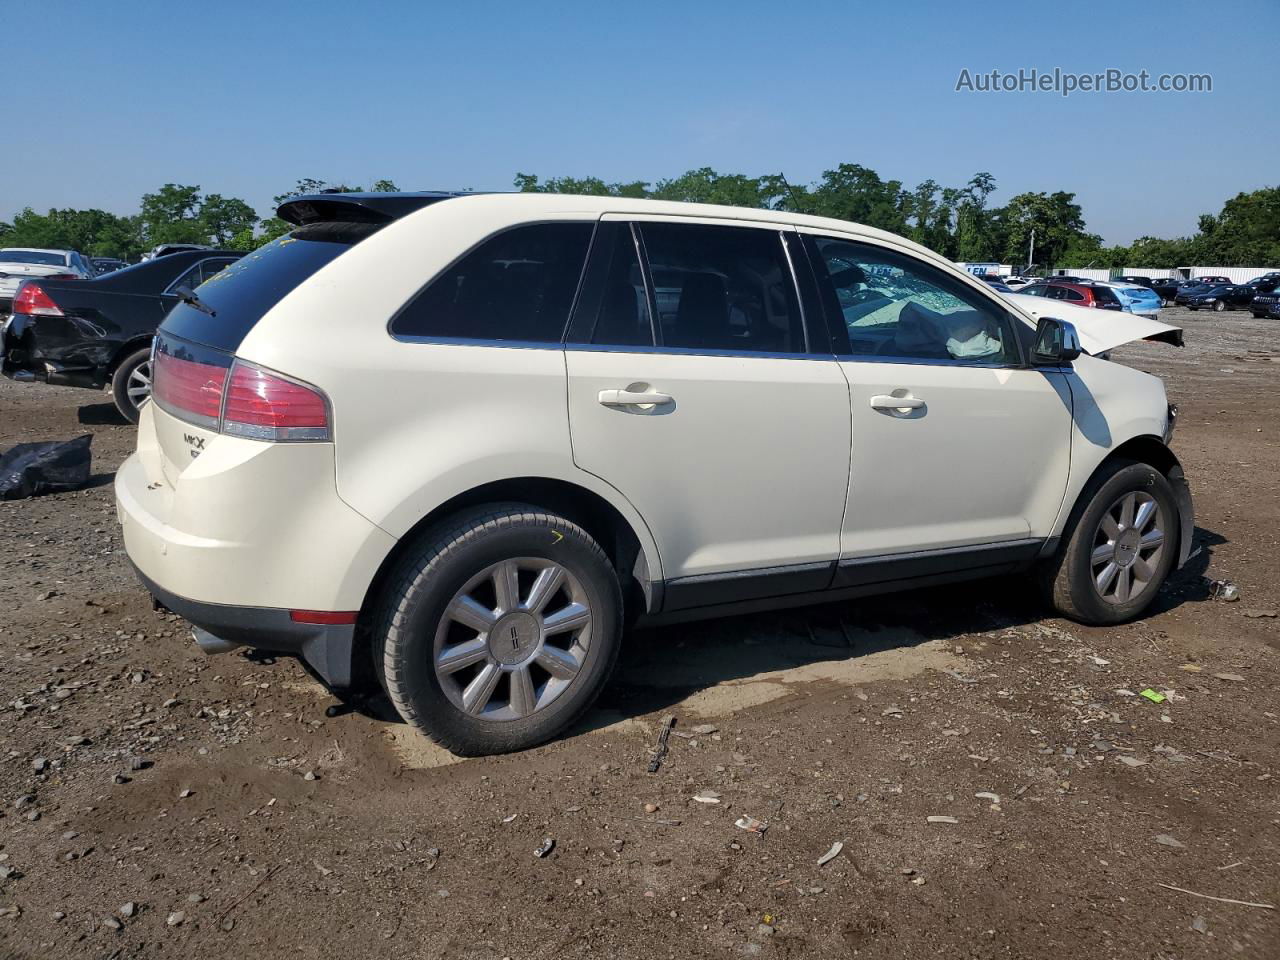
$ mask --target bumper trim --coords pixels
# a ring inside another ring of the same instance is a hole
[[[225,605],[192,600],[169,592],[145,575],[134,564],[134,571],[143,585],[162,606],[187,620],[199,630],[220,641],[299,657],[329,687],[336,690],[349,689],[353,684],[353,665],[355,626],[350,624],[315,624],[294,622],[287,609]]]

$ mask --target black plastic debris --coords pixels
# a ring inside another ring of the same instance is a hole
[[[92,434],[86,434],[72,440],[18,444],[0,456],[0,500],[17,500],[54,492],[73,490],[86,484],[90,478]]]

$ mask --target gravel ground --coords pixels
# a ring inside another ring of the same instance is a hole
[[[0,627],[0,957],[354,956],[363,958],[784,957],[1167,958],[1280,957],[1280,909],[1280,881],[1278,568],[1280,367],[1273,320],[1164,311],[1189,330],[1186,350],[1139,343],[1115,358],[1164,376],[1183,416],[1174,443],[1196,492],[1199,556],[1166,587],[1149,617],[1118,629],[1090,629],[1047,616],[1018,579],[645,632],[631,638],[617,678],[588,722],[566,739],[519,755],[457,762],[388,717],[384,706],[326,719],[330,697],[291,660],[198,654],[179,619],[153,612],[123,557],[109,481],[133,440],[99,394],[0,381],[0,445],[94,433],[95,480],[88,490],[0,505],[5,620]],[[665,714],[678,717],[669,755],[656,775],[645,772],[650,746]],[[1204,576],[1237,582],[1239,602],[1212,600]],[[734,826],[744,814],[769,824],[764,834]],[[1151,687],[1167,698],[1158,704],[1135,694]]]

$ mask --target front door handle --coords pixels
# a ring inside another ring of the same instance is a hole
[[[649,391],[640,392],[623,389],[607,389],[599,392],[598,399],[602,405],[611,406],[655,406],[668,404],[673,402],[673,398],[665,394]]]
[[[875,395],[870,398],[870,406],[874,409],[880,410],[903,411],[916,410],[926,407],[925,400],[909,396]]]

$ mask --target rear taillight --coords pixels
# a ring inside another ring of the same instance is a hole
[[[179,358],[157,349],[154,354],[152,395],[158,406],[178,418],[227,435],[266,441],[327,441],[331,438],[328,405],[324,394],[312,387],[242,360],[235,360],[229,367]]]
[[[73,273],[57,273],[53,274],[45,275],[44,279],[49,280],[58,280],[81,279],[80,275]]]
[[[63,312],[38,283],[27,281],[21,285],[12,302],[12,313],[17,314],[52,316],[63,316]]]
[[[218,430],[223,396],[228,370],[224,367],[179,358],[167,353],[155,351],[153,369],[152,397],[161,409],[179,418],[212,430]]]
[[[324,441],[330,439],[328,409],[324,396],[314,388],[237,359],[233,365],[224,403],[221,433],[261,440],[287,441]]]

